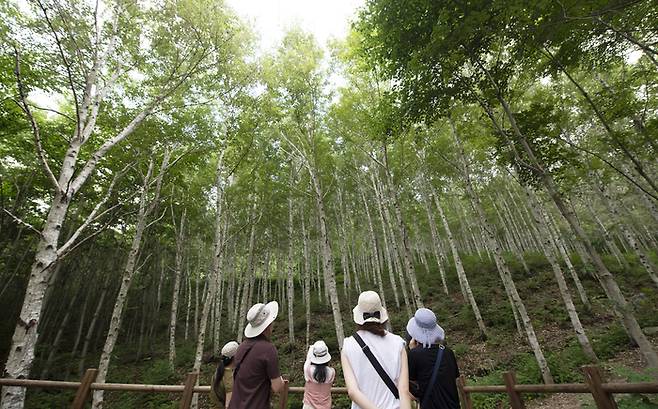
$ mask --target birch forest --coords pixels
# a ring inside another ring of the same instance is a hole
[[[580,366],[597,363],[621,380],[648,381],[658,379],[658,2],[654,0],[431,1],[366,0],[352,17],[348,35],[323,44],[298,26],[290,27],[275,48],[264,50],[252,25],[221,0],[0,0],[0,370],[2,377],[78,381],[86,368],[98,368],[97,382],[181,384],[187,372],[201,371],[201,385],[207,385],[216,366],[208,361],[228,340],[242,341],[247,309],[255,303],[276,300],[281,304],[272,339],[291,385],[303,386],[302,366],[309,343],[325,339],[339,373],[336,386],[343,386],[339,358],[343,339],[355,331],[351,313],[360,291],[377,290],[390,314],[391,331],[402,336],[407,321],[419,306],[433,309],[469,383],[500,384],[501,372],[513,369],[524,383],[581,382]],[[33,389],[3,386],[0,409],[68,407],[75,391]],[[92,408],[178,408],[172,395],[95,391]],[[657,398],[631,396],[621,399],[620,408],[655,408]],[[504,395],[473,396],[477,408],[499,408]],[[334,407],[349,408],[348,396],[336,396]],[[290,396],[290,408],[301,408],[301,395]],[[192,406],[207,408],[207,398],[199,394]]]

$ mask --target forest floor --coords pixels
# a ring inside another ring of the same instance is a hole
[[[646,371],[644,365],[643,359],[638,349],[634,348],[619,353],[613,358],[604,362],[602,366],[607,370],[609,382],[627,382],[635,380],[640,381],[646,380]],[[591,394],[570,394],[562,393],[548,396],[530,401],[526,406],[527,409],[585,409],[596,408]],[[654,395],[616,395],[615,397],[621,407],[632,409],[647,408],[658,408],[658,396]],[[655,347],[658,348],[658,338],[653,337],[652,341]]]

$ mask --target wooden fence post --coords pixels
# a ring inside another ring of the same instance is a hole
[[[617,409],[617,406],[613,396],[602,389],[603,377],[602,372],[600,368],[596,366],[585,366],[583,369],[585,373],[585,381],[589,388],[593,396],[598,409]]]
[[[525,406],[520,394],[515,390],[516,380],[514,371],[509,372],[504,372],[503,375],[504,380],[508,396],[509,396],[510,402],[512,409],[525,409]]]
[[[73,409],[84,409],[86,403],[89,397],[91,390],[90,388],[92,383],[95,381],[98,371],[97,369],[87,369],[83,376],[81,380],[71,407]]]
[[[470,393],[465,390],[466,383],[464,375],[460,375],[460,376],[457,380],[458,389],[461,402],[464,409],[473,409],[473,404],[470,397]]]
[[[188,373],[185,379],[184,388],[183,394],[180,403],[180,409],[189,409],[191,404],[192,399],[194,394],[194,388],[196,384],[197,378],[199,374],[197,373]]]

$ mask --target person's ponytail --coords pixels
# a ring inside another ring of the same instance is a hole
[[[316,367],[313,373],[313,379],[318,383],[323,383],[326,381],[327,377],[328,370],[327,363],[323,363],[325,364],[311,364]]]
[[[225,372],[225,368],[233,362],[233,357],[227,357],[222,355],[219,363],[217,367],[212,388],[214,391],[218,390],[219,385],[223,378]]]

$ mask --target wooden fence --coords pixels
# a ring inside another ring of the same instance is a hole
[[[654,394],[658,393],[658,382],[634,383],[604,383],[602,370],[595,366],[588,366],[583,368],[585,376],[585,384],[561,384],[539,385],[517,384],[514,372],[507,372],[503,374],[504,385],[468,386],[464,377],[458,378],[458,387],[461,403],[463,409],[474,409],[471,397],[472,393],[501,394],[507,394],[509,398],[512,409],[526,409],[521,394],[528,393],[585,393],[593,396],[598,409],[618,409],[613,394],[626,393],[645,393]],[[210,393],[210,386],[196,386],[198,373],[189,373],[186,377],[183,385],[152,385],[108,383],[94,383],[98,370],[89,368],[85,373],[80,382],[73,382],[0,378],[0,385],[38,388],[65,389],[77,390],[71,406],[72,409],[83,409],[88,401],[93,390],[157,393],[178,393],[182,394],[179,408],[184,409],[189,409],[194,393]],[[287,408],[288,394],[293,393],[300,394],[304,391],[303,387],[289,387],[287,385],[280,397],[280,409]],[[333,387],[331,393],[340,394],[346,394],[348,390],[344,387]]]

